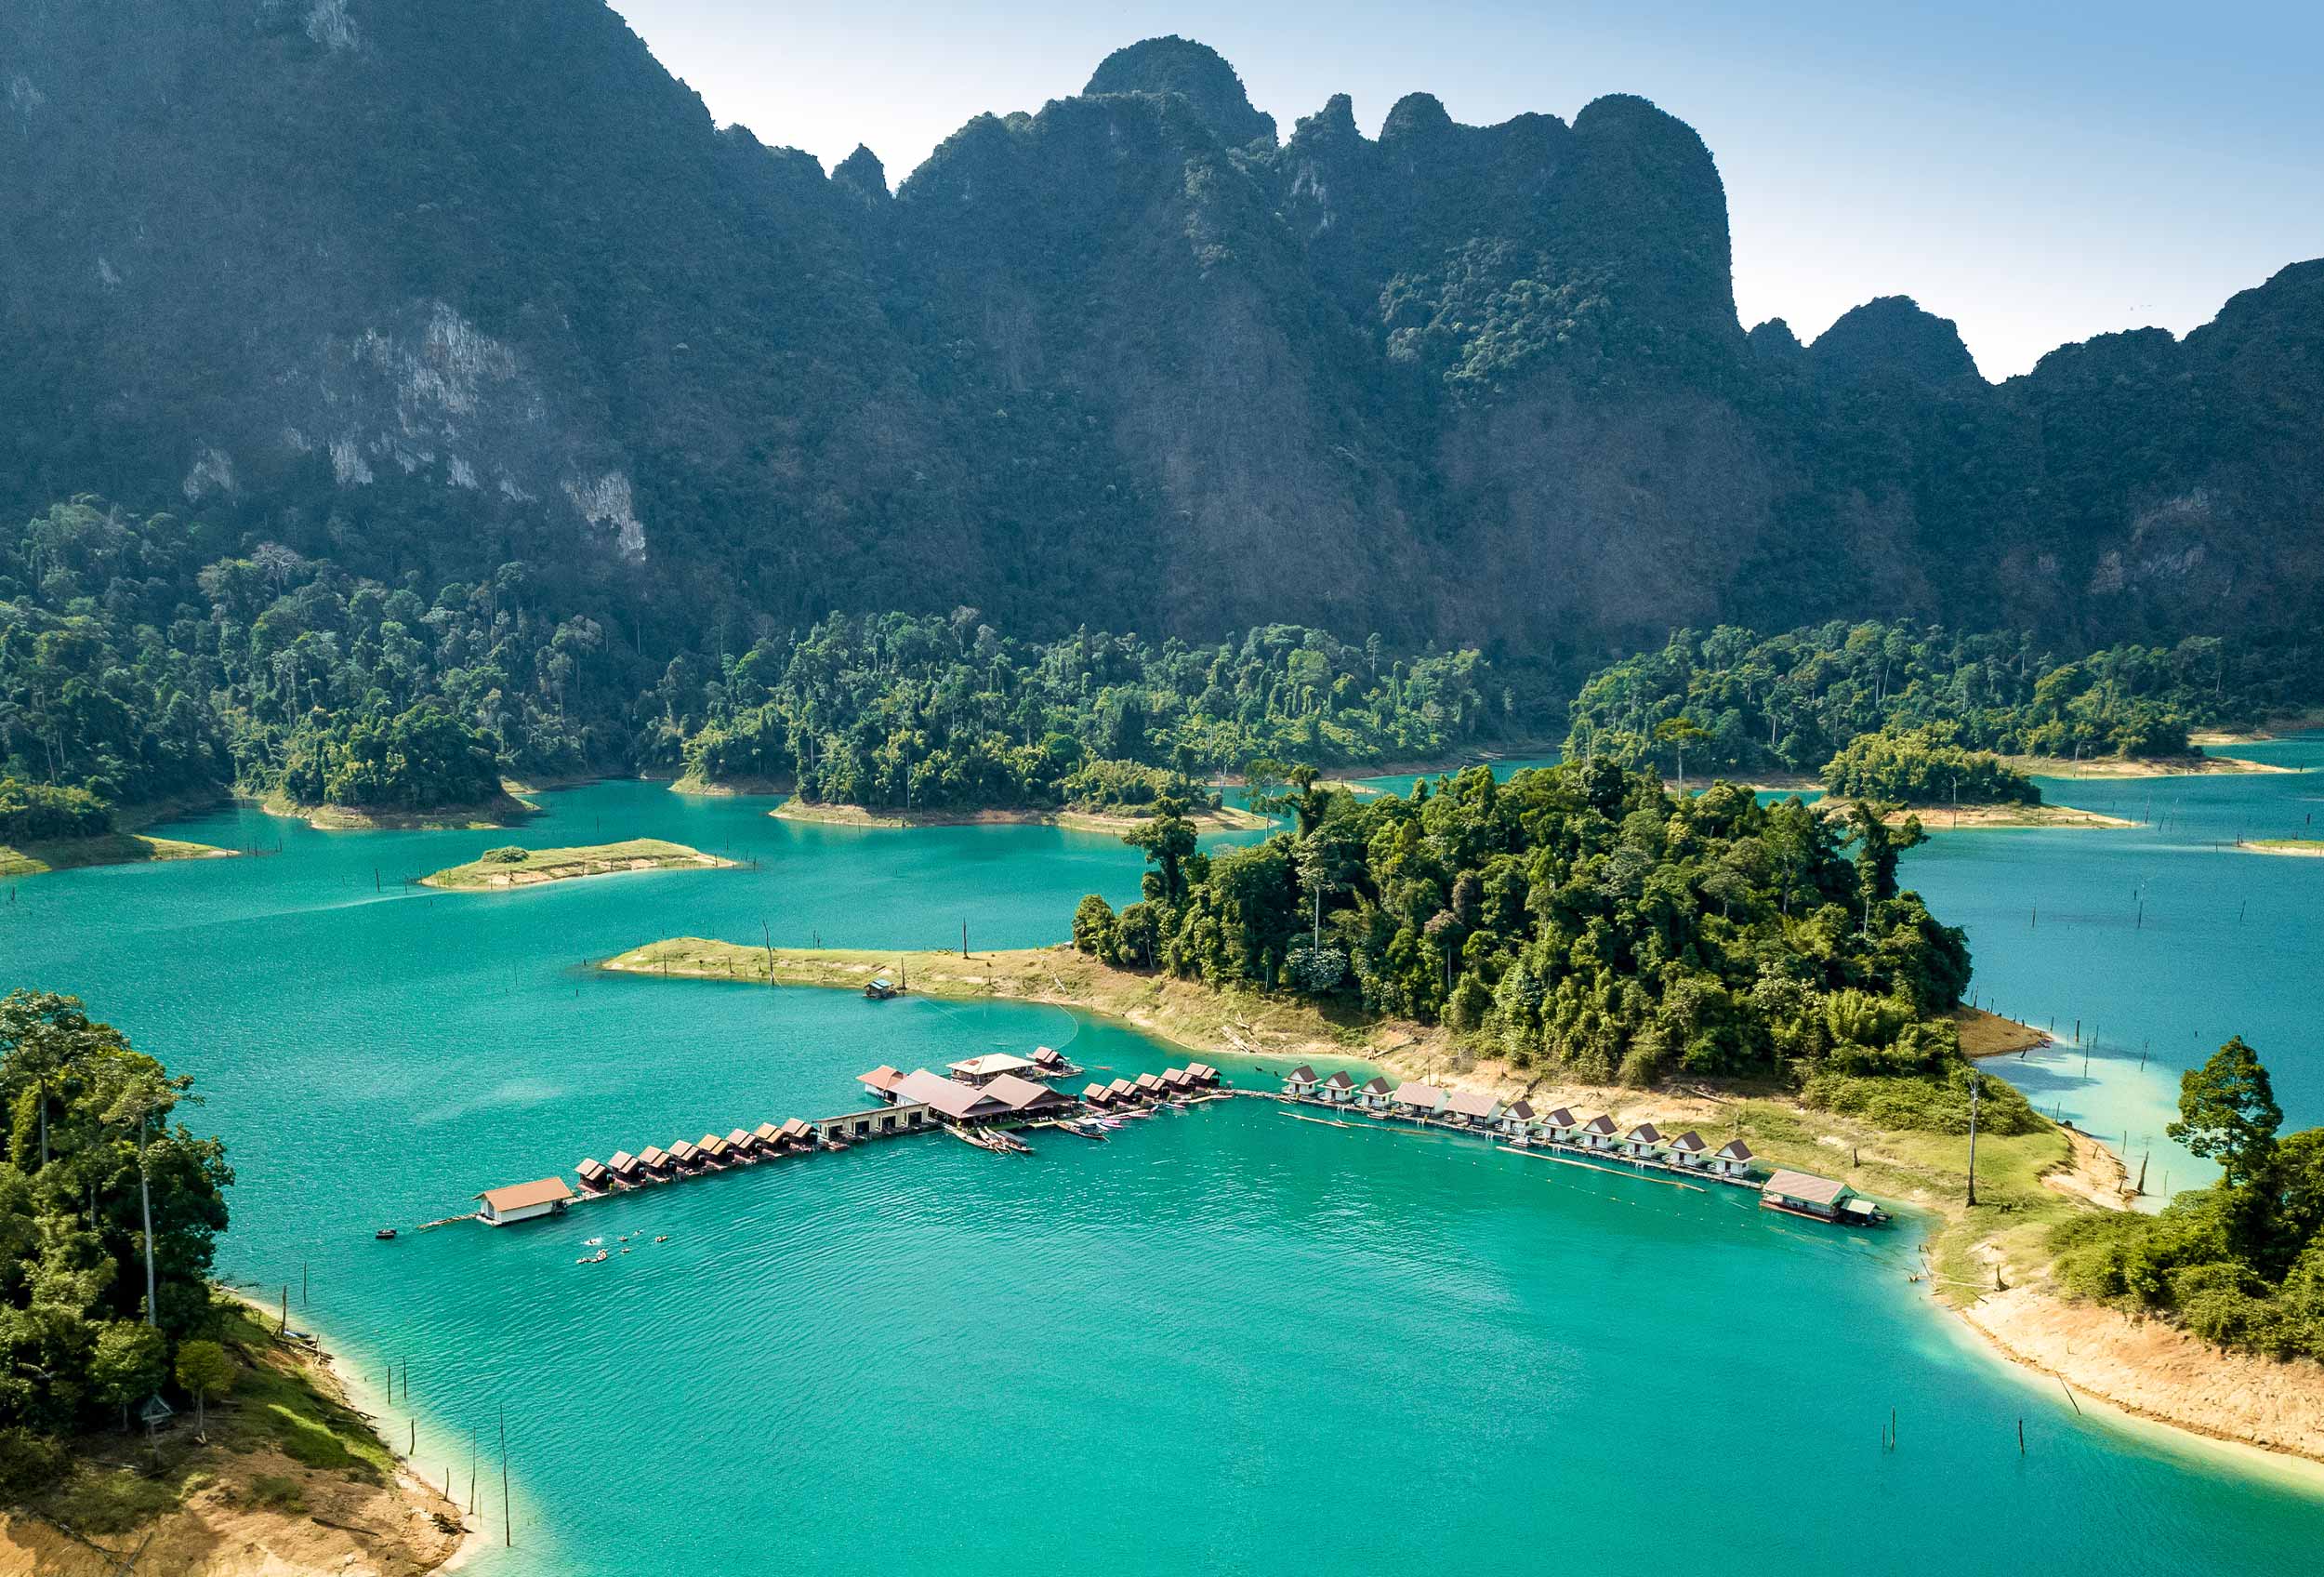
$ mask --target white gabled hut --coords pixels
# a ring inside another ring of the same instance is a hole
[[[1645,1160],[1657,1158],[1664,1144],[1664,1136],[1652,1121],[1637,1124],[1623,1138],[1619,1146],[1621,1152],[1634,1159]]]
[[[1521,1139],[1528,1136],[1536,1122],[1537,1114],[1528,1101],[1521,1099],[1504,1107],[1494,1120],[1496,1127],[1505,1135]]]
[[[1353,1099],[1355,1090],[1355,1082],[1351,1075],[1344,1070],[1339,1070],[1325,1080],[1320,1087],[1320,1093],[1327,1100],[1336,1104],[1345,1104]]]
[[[1666,1158],[1675,1164],[1687,1167],[1701,1167],[1708,1154],[1709,1146],[1697,1132],[1690,1130],[1667,1143],[1664,1147]]]
[[[1311,1098],[1314,1096],[1320,1082],[1312,1067],[1303,1063],[1286,1075],[1284,1081],[1284,1093],[1294,1098]]]
[[[1365,1109],[1375,1112],[1389,1109],[1392,1094],[1391,1087],[1383,1077],[1376,1076],[1360,1087],[1356,1093],[1356,1102]]]
[[[1742,1176],[1747,1174],[1755,1157],[1747,1143],[1737,1138],[1726,1143],[1710,1157],[1709,1166],[1711,1170],[1726,1176]]]

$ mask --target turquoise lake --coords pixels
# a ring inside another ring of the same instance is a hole
[[[1103,1146],[1050,1134],[1029,1158],[998,1158],[933,1136],[782,1163],[593,1204],[562,1220],[497,1232],[467,1223],[375,1243],[372,1229],[457,1213],[480,1187],[563,1171],[581,1156],[861,1106],[855,1074],[1047,1042],[1093,1068],[1158,1069],[1169,1047],[1063,1010],[600,975],[584,961],[674,934],[879,948],[1054,941],[1082,892],[1134,896],[1138,857],[1111,839],[1025,827],[890,832],[796,826],[765,816],[768,801],[684,799],[650,784],[611,783],[554,794],[521,833],[330,833],[235,809],[165,830],[271,856],[78,871],[21,881],[0,906],[0,979],[73,992],[200,1085],[239,1173],[221,1273],[291,1298],[292,1321],[331,1341],[397,1440],[416,1417],[419,1469],[466,1501],[472,1431],[490,1545],[469,1567],[485,1577],[581,1577],[701,1555],[744,1571],[799,1562],[869,1570],[1396,1573],[1419,1562],[1541,1565],[1580,1558],[1835,1577],[1893,1572],[2312,1572],[2324,1540],[2324,1495],[2148,1428],[2073,1412],[2055,1386],[1993,1361],[1907,1281],[1916,1235],[1848,1236],[1763,1215],[1746,1194],[1686,1194],[1431,1135],[1316,1128],[1238,1101],[1131,1124]],[[2125,831],[1941,831],[1905,868],[1942,918],[1969,927],[1983,1001],[2097,1041],[1999,1066],[2045,1107],[2144,1151],[2181,1186],[2201,1173],[2160,1139],[2181,1070],[2236,1031],[2261,1048],[2292,1124],[2324,1122],[2312,986],[2324,963],[2324,864],[2214,846],[2303,830],[2324,777],[2301,774],[2045,785],[2053,798],[2150,822]],[[759,861],[754,869],[627,876],[506,895],[430,894],[398,884],[503,842],[549,845],[656,835]],[[502,1548],[493,1431],[505,1408],[515,1483],[514,1548]],[[2251,748],[2285,766],[2324,767],[2324,738]],[[411,1398],[386,1399],[379,1375],[408,1361]],[[588,1237],[633,1252],[578,1266]]]

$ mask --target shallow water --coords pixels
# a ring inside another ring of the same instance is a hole
[[[2089,1417],[1970,1348],[1906,1280],[1913,1233],[1860,1239],[1760,1214],[1740,1193],[1693,1194],[1433,1136],[1317,1128],[1242,1101],[1132,1124],[1105,1145],[1045,1134],[1032,1158],[997,1158],[935,1135],[757,1168],[587,1206],[562,1221],[495,1232],[468,1223],[374,1243],[370,1230],[457,1213],[479,1187],[567,1170],[579,1156],[860,1106],[854,1074],[1046,1042],[1116,1072],[1162,1067],[1168,1047],[1057,1009],[594,975],[582,961],[671,934],[863,946],[1022,945],[1056,937],[1082,891],[1135,896],[1137,856],[1108,838],[1023,827],[892,832],[789,825],[749,800],[686,800],[644,784],[563,792],[514,841],[541,845],[658,835],[760,861],[755,869],[632,875],[500,895],[405,893],[396,880],[469,858],[509,833],[328,834],[237,811],[169,830],[280,855],[66,873],[20,883],[0,914],[5,978],[73,991],[201,1084],[240,1175],[221,1269],[290,1296],[293,1321],[325,1332],[363,1376],[409,1361],[410,1399],[377,1400],[392,1436],[416,1412],[422,1469],[467,1499],[470,1430],[484,1437],[478,1491],[498,1541],[495,1425],[507,1409],[517,1541],[475,1561],[483,1577],[603,1572],[698,1553],[886,1570],[1046,1569],[1086,1560],[1129,1571],[1364,1572],[1630,1538],[1656,1557],[1804,1574],[1922,1570],[1929,1528],[1972,1526],[1937,1564],[1945,1570],[2291,1571],[2324,1540],[2324,1498],[2233,1473],[2204,1449]],[[2081,1011],[2154,1044],[2147,1075],[2102,1050],[2088,1082],[2040,1089],[2073,1116],[2147,1100],[2194,1041],[2167,1028],[2182,980],[2268,1054],[2293,1120],[2324,1120],[2324,1096],[2278,971],[2316,961],[2324,864],[2197,850],[2220,817],[2278,815],[2295,777],[2124,785],[2128,799],[2187,798],[2161,833],[1958,833],[1909,856],[1908,878],[1974,932],[1981,989],[2021,1013]],[[2149,919],[2125,934],[2105,904],[2126,872],[2147,880]],[[2057,910],[2022,936],[2010,928],[2021,897]],[[630,1253],[576,1266],[594,1236]],[[2243,930],[2216,910],[2248,884]],[[2040,1058],[2012,1076],[2065,1079]]]

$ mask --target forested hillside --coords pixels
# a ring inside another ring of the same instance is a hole
[[[772,782],[815,800],[918,809],[1142,804],[1192,775],[1235,772],[1268,757],[1344,764],[1426,759],[1522,732],[1546,703],[1500,680],[1475,651],[1403,653],[1277,623],[1214,645],[1082,630],[1045,643],[1011,640],[963,606],[945,616],[833,616],[802,630],[712,629],[738,645],[681,650],[655,665],[608,634],[617,612],[519,561],[470,581],[384,583],[213,522],[137,517],[85,497],[51,508],[0,541],[0,840],[101,832],[112,809],[212,794],[228,786],[299,803],[418,813],[491,802],[504,775],[535,782],[607,771],[683,774],[704,787]]]
[[[1614,663],[1587,680],[1573,703],[1565,753],[1637,764],[1651,761],[1709,772],[1816,774],[1857,736],[1888,729],[1921,733],[1921,741],[2004,754],[2069,758],[2178,756],[2188,752],[2190,729],[2243,727],[2303,709],[2324,686],[2324,648],[2294,640],[2257,647],[2246,641],[2193,635],[2167,647],[2129,643],[2075,655],[2031,634],[1976,634],[1909,623],[1835,622],[1763,637],[1736,627],[1675,631],[1661,647]]]
[[[1725,193],[1710,150],[1672,113],[1624,94],[1489,127],[1458,126],[1426,93],[1401,99],[1373,139],[1337,98],[1281,135],[1211,50],[1167,38],[1118,51],[1078,95],[972,121],[895,186],[868,149],[831,171],[713,120],[601,0],[125,0],[1,7],[0,518],[22,519],[84,492],[178,517],[200,544],[267,543],[435,605],[443,587],[480,589],[482,652],[498,648],[497,619],[590,623],[561,649],[577,671],[717,659],[827,615],[979,607],[994,627],[1044,641],[1085,626],[1208,642],[1278,620],[1581,671],[1688,625],[1779,629],[1875,611],[1966,629],[2039,629],[2061,657],[2112,644],[2308,630],[2324,610],[2324,262],[2293,264],[2182,341],[2150,330],[2061,349],[2027,378],[1986,384],[1948,323],[1898,297],[1868,303],[1805,347],[1779,322],[1745,333],[1732,302]],[[500,700],[526,754],[558,758],[533,716],[556,699],[513,670]],[[513,598],[488,590],[511,563],[530,577]]]

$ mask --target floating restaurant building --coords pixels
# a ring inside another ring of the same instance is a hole
[[[1446,1092],[1434,1086],[1415,1081],[1408,1081],[1398,1086],[1392,1098],[1393,1108],[1404,1115],[1433,1119],[1444,1109],[1447,1099]]]
[[[953,1079],[971,1084],[981,1084],[1006,1074],[1023,1075],[1036,1071],[1036,1065],[1028,1059],[1007,1054],[994,1053],[965,1059],[949,1065],[947,1070]]]
[[[1887,1221],[1888,1215],[1870,1201],[1860,1198],[1845,1183],[1788,1169],[1777,1169],[1762,1186],[1762,1207],[1850,1225],[1870,1225]]]
[[[475,1197],[481,1202],[476,1218],[495,1226],[561,1213],[574,1200],[574,1193],[561,1175],[488,1190]]]

